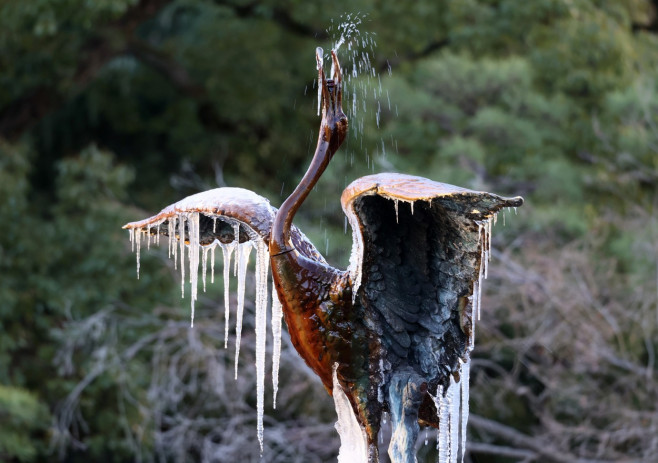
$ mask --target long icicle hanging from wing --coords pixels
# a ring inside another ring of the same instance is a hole
[[[139,276],[141,253],[141,242],[145,234],[149,248],[152,233],[167,233],[168,256],[175,260],[175,267],[181,272],[181,296],[185,296],[185,286],[188,280],[190,284],[191,328],[194,324],[195,302],[198,298],[199,271],[201,274],[203,291],[206,292],[207,254],[211,252],[211,280],[214,281],[214,253],[217,247],[222,251],[224,286],[225,331],[225,347],[227,346],[229,326],[231,257],[235,254],[235,268],[238,280],[238,288],[236,312],[236,322],[235,379],[237,375],[245,300],[247,274],[251,250],[256,248],[256,278],[255,311],[257,389],[257,435],[262,453],[263,447],[263,430],[267,312],[269,301],[269,255],[267,242],[252,230],[248,230],[249,240],[239,243],[241,227],[248,228],[245,224],[231,218],[196,212],[178,212],[156,223],[128,229],[132,251],[136,253],[136,269]],[[278,385],[279,356],[281,348],[282,308],[273,286],[272,301],[272,334],[274,339],[273,358],[273,381],[274,395],[273,404],[275,408]],[[234,240],[226,244],[215,239],[209,244],[202,244],[200,219],[201,215],[213,219],[213,234],[218,220],[228,223],[233,231]],[[157,236],[153,243],[159,243]]]

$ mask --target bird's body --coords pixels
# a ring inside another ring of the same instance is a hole
[[[193,212],[202,217],[195,242],[184,228],[177,238],[205,245],[256,240],[267,244],[275,287],[293,345],[301,357],[320,378],[331,395],[338,384],[348,400],[368,443],[365,458],[371,463],[378,461],[377,439],[382,412],[390,412],[394,428],[389,454],[394,462],[415,462],[415,444],[420,422],[433,426],[448,426],[442,400],[460,380],[461,366],[469,360],[479,283],[487,257],[488,235],[486,225],[500,208],[521,205],[522,198],[507,199],[492,194],[468,190],[417,177],[398,174],[381,174],[364,177],[353,182],[343,193],[341,203],[353,229],[354,248],[349,269],[341,270],[331,267],[291,221],[321,175],[347,133],[347,120],[341,109],[341,77],[337,57],[333,54],[334,80],[326,80],[318,57],[323,113],[318,146],[308,171],[291,196],[276,211],[267,200],[243,189],[219,189],[189,197],[149,219],[129,224],[125,227],[147,233],[168,229],[163,227],[174,215]]]

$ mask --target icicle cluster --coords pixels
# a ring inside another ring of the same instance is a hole
[[[461,454],[461,462],[463,463],[466,440],[466,434],[469,410],[470,359],[467,355],[466,363],[460,360],[460,381],[456,382],[454,377],[450,376],[450,384],[445,392],[440,385],[434,400],[439,419],[439,429],[437,441],[437,447],[440,463],[457,463]]]
[[[492,218],[476,222],[478,226],[478,245],[481,255],[478,277],[474,283],[473,289],[473,293],[470,299],[471,303],[471,335],[469,343],[469,351],[472,351],[474,347],[475,321],[481,319],[481,293],[483,280],[488,277],[488,263],[491,257],[491,243],[492,225],[496,223],[498,214],[494,214]]]
[[[206,287],[208,264],[208,253],[210,253],[211,282],[214,282],[215,250],[219,248],[223,255],[224,299],[225,333],[224,346],[228,345],[230,310],[229,285],[231,269],[231,257],[235,256],[233,263],[233,276],[238,278],[238,287],[235,328],[236,341],[235,356],[235,378],[237,376],[245,298],[246,280],[249,259],[252,249],[256,248],[256,296],[255,313],[257,392],[257,433],[261,451],[263,451],[263,419],[268,290],[269,256],[267,243],[244,224],[234,219],[205,214],[213,220],[213,232],[218,219],[233,225],[235,239],[232,243],[224,244],[217,240],[207,245],[200,245],[200,212],[182,212],[144,228],[128,229],[133,251],[136,251],[137,273],[139,278],[141,241],[145,238],[149,248],[152,238],[159,245],[159,234],[161,225],[166,224],[168,237],[168,252],[170,259],[173,255],[175,268],[179,268],[181,275],[181,293],[184,298],[186,282],[190,284],[191,324],[193,328],[195,304],[198,294],[198,281],[200,272],[204,291]],[[273,337],[273,370],[274,408],[278,387],[278,372],[280,361],[282,322],[282,307],[275,290],[272,286],[272,305],[271,326]],[[250,240],[240,244],[239,239],[241,226],[248,231]],[[157,233],[151,234],[152,227],[157,227]],[[186,265],[189,271],[186,277]]]

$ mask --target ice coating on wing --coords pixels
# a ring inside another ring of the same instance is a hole
[[[338,463],[367,463],[367,439],[365,431],[359,424],[357,420],[352,407],[338,380],[336,372],[337,364],[335,364],[333,372],[333,396],[338,419],[335,427],[340,437],[341,443],[338,458]]]
[[[247,242],[238,245],[236,260],[238,258],[238,292],[236,329],[235,378],[237,381],[238,363],[240,349],[242,328],[244,305],[245,287],[247,267],[249,256],[253,246],[251,242]]]
[[[283,317],[282,304],[277,294],[275,284],[273,279],[272,284],[272,310],[271,323],[273,339],[272,362],[273,399],[273,408],[276,409],[276,401],[278,390],[281,347],[282,317]]]

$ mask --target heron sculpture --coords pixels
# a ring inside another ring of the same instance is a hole
[[[259,419],[258,434],[262,446],[262,419],[268,260],[273,277],[272,324],[274,332],[280,335],[281,312],[285,319],[292,343],[301,357],[320,378],[336,403],[341,444],[339,462],[379,462],[377,440],[383,412],[391,414],[392,434],[388,452],[393,462],[416,462],[415,447],[420,424],[439,428],[440,461],[452,462],[463,456],[468,412],[468,377],[475,322],[479,316],[480,286],[489,256],[491,225],[501,208],[521,206],[522,197],[507,198],[439,183],[424,178],[394,173],[371,175],[357,179],[344,190],[340,199],[353,231],[353,248],[348,270],[332,268],[299,229],[293,225],[293,219],[346,137],[349,123],[342,109],[342,74],[336,54],[333,50],[331,79],[325,78],[322,50],[316,52],[322,113],[317,147],[308,170],[297,187],[277,211],[265,198],[240,188],[220,188],[191,196],[170,206],[149,219],[125,225],[138,249],[143,238],[168,236],[170,252],[179,255],[182,276],[185,281],[185,251],[189,262],[193,309],[201,254],[204,284],[208,250],[219,246],[224,252],[225,285],[231,253],[235,251],[239,277],[244,274],[250,249],[257,248],[256,295],[257,366]],[[236,329],[238,348],[244,297],[239,294]],[[228,334],[228,297],[225,293],[227,327]],[[275,357],[280,347],[274,334]],[[244,276],[239,284],[244,292]]]

